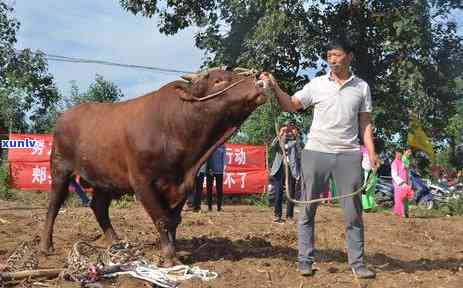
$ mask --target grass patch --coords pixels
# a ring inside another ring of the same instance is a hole
[[[116,208],[120,208],[118,209],[125,208],[129,208],[135,203],[135,199],[133,194],[125,194],[121,196],[121,198],[112,201],[111,206],[111,207]]]
[[[448,203],[442,204],[440,205],[439,210],[440,211],[446,215],[455,216],[462,216],[463,214],[463,198],[459,197],[461,198],[455,199],[451,199]]]
[[[264,207],[270,207],[269,203],[268,198],[266,194],[261,194],[263,195],[251,195],[241,196],[243,195],[237,196],[224,196],[224,205],[251,205],[263,208]]]
[[[440,209],[428,209],[422,208],[418,206],[410,206],[410,216],[414,218],[434,218],[445,217],[447,214],[443,211]]]

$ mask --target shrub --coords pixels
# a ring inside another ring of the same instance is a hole
[[[449,200],[449,202],[440,205],[439,210],[447,215],[455,216],[458,215],[463,215],[463,197],[459,197],[459,198]]]
[[[2,160],[0,162],[0,199],[9,200],[13,199],[14,198],[14,194],[12,190],[10,189],[9,184],[10,177],[9,172],[9,167],[7,162]]]

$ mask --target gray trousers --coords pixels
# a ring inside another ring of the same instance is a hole
[[[336,195],[339,196],[345,195],[353,192],[361,187],[362,181],[361,156],[360,152],[348,152],[339,154],[318,152],[304,149],[302,153],[302,165],[303,185],[301,199],[305,200],[316,199],[320,198],[320,193],[328,189],[329,181],[329,177],[332,176],[336,185]],[[344,212],[345,226],[346,227],[348,259],[350,267],[356,268],[363,265],[364,247],[364,227],[363,229],[361,195],[357,195],[339,200]],[[315,222],[314,220],[318,203],[304,206],[299,217],[298,230],[298,261],[313,263],[314,259]]]

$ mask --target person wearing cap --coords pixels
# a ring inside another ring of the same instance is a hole
[[[286,183],[286,177],[288,177],[287,181],[288,185],[287,189],[291,198],[294,198],[300,178],[300,142],[298,130],[295,124],[290,121],[288,121],[280,128],[278,137],[272,143],[275,153],[274,159],[270,173],[270,180],[275,190],[274,213],[275,218],[273,222],[280,223],[286,222],[282,219],[283,213],[284,184]],[[294,203],[287,199],[286,208],[286,218],[292,222],[294,215]],[[289,175],[286,175],[283,157],[287,157]],[[284,149],[284,153],[282,152],[282,148]]]
[[[349,41],[343,39],[330,42],[326,48],[326,60],[330,68],[330,73],[313,79],[291,97],[281,89],[272,75],[263,73],[269,80],[269,84],[283,110],[289,112],[295,112],[313,107],[313,119],[308,140],[302,153],[302,164],[303,190],[301,194],[301,200],[310,200],[319,198],[320,192],[327,187],[330,176],[334,179],[339,197],[353,192],[362,187],[362,172],[361,165],[362,157],[360,153],[359,135],[367,149],[372,168],[376,169],[379,165],[379,160],[375,151],[373,139],[373,131],[370,115],[372,111],[372,104],[369,85],[365,81],[354,75],[350,69],[350,65],[353,59],[353,49]],[[375,278],[375,272],[367,268],[364,258],[364,226],[362,216],[361,196],[357,195],[339,200],[344,212],[348,260],[350,266],[356,278]],[[313,275],[312,265],[314,261],[315,219],[317,204],[313,203],[305,206],[301,211],[298,224],[298,271],[305,276]]]

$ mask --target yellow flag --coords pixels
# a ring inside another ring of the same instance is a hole
[[[427,154],[428,157],[433,161],[435,160],[435,156],[432,145],[431,144],[427,136],[423,130],[420,124],[416,118],[416,117],[412,116],[411,119],[410,128],[408,134],[408,143],[412,148],[420,150]]]

